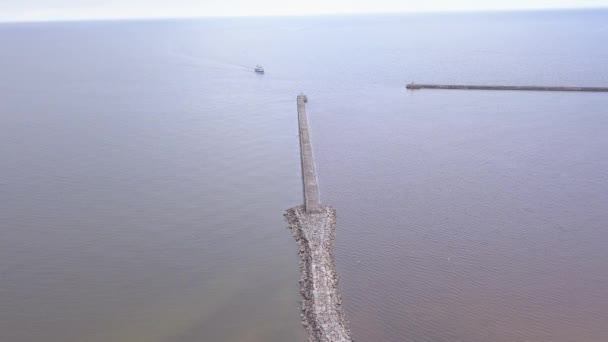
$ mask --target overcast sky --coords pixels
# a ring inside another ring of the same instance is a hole
[[[83,19],[126,18],[216,16],[288,15],[396,12],[429,11],[459,11],[482,10],[562,8],[608,7],[608,0],[0,0],[0,21],[59,20]]]

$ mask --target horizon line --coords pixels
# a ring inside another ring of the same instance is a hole
[[[443,10],[421,10],[381,12],[342,12],[320,13],[290,14],[242,15],[226,15],[194,16],[190,15],[178,16],[152,16],[114,17],[51,18],[45,19],[32,19],[0,20],[0,24],[7,24],[50,23],[79,22],[97,22],[120,21],[147,21],[170,20],[186,20],[209,19],[252,18],[264,18],[317,17],[348,16],[389,15],[420,14],[455,14],[478,13],[530,12],[573,11],[608,10],[608,5],[604,6],[588,7],[566,7],[544,8],[516,8],[494,9],[489,9]]]

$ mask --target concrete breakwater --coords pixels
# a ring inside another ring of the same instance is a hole
[[[530,91],[566,91],[589,92],[608,92],[608,87],[580,87],[558,86],[503,86],[481,85],[452,85],[430,84],[423,84],[411,83],[406,85],[407,89],[415,90],[420,89],[443,89],[466,90],[507,90]]]
[[[304,205],[289,209],[285,214],[288,225],[299,247],[300,265],[300,291],[302,298],[302,322],[309,333],[309,342],[348,342],[352,341],[343,310],[333,254],[333,249],[336,213],[334,208],[320,204],[317,181],[315,173],[305,108],[307,100],[306,95],[299,95],[297,99],[297,103],[301,153],[302,173],[304,188]]]
[[[303,184],[304,206],[307,213],[320,212],[320,205],[317,181],[314,167],[314,163],[307,120],[306,109],[306,105],[307,99],[306,95],[299,95],[297,98],[297,106],[299,133],[301,161]]]

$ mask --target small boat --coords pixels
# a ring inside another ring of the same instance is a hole
[[[264,68],[261,66],[259,65],[258,64],[254,70],[255,72],[260,74],[264,74]]]

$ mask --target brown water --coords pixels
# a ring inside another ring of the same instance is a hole
[[[420,91],[392,98],[390,110],[374,108],[375,99],[361,99],[355,104],[313,104],[308,112],[332,113],[335,119],[313,122],[312,126],[318,148],[317,159],[322,199],[339,208],[336,238],[336,257],[342,280],[343,296],[356,341],[608,341],[608,162],[608,115],[594,108],[608,108],[608,97],[595,95],[565,94]],[[357,106],[360,114],[353,120],[337,113],[352,113]]]
[[[252,71],[233,67],[233,72],[201,66],[165,48],[180,26],[172,23],[68,23],[0,26],[0,40],[12,48],[4,52],[0,65],[3,83],[0,87],[0,342],[272,341],[305,341],[305,333],[300,325],[297,248],[282,216],[285,209],[301,202],[295,95],[276,101]],[[240,94],[238,101],[221,89],[237,89],[247,83],[251,92]],[[245,106],[252,97],[267,105]]]
[[[607,86],[608,82],[608,11],[440,15],[19,24],[0,24],[0,342],[304,341],[307,336],[300,325],[297,248],[281,214],[302,201],[295,96],[301,91],[307,92],[309,120],[322,201],[337,208],[336,258],[345,307],[356,341],[461,341],[608,342],[608,97],[604,94],[509,92],[405,92],[404,82]],[[266,75],[254,74],[255,64],[264,64]]]

